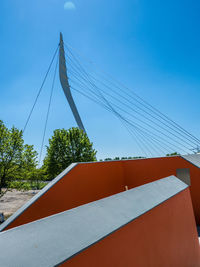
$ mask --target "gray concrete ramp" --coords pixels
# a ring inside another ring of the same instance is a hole
[[[56,266],[69,259],[78,253],[91,246],[137,218],[180,192],[189,187],[174,176],[165,178],[109,197],[96,201],[92,202],[64,212],[29,223],[0,233],[0,266],[5,267],[9,267],[13,266],[18,267],[41,267]]]
[[[197,167],[200,168],[200,154],[189,154],[191,155],[186,155],[180,156]]]

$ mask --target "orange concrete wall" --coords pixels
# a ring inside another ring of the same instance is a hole
[[[125,177],[124,180],[126,185],[130,188],[136,187],[162,178],[171,175],[176,175],[176,170],[180,168],[190,168],[191,184],[190,189],[193,206],[196,220],[198,225],[200,222],[200,169],[187,161],[180,157],[164,157],[162,158],[155,158],[126,161],[123,162],[124,172]]]
[[[124,184],[123,180],[124,178],[122,164],[119,162],[108,162],[108,164],[104,164],[103,162],[96,164],[79,164],[72,169],[65,177],[60,180],[42,196],[35,202],[16,219],[4,230],[6,230],[20,225],[26,223],[64,211],[78,206],[84,204],[124,191]]]
[[[74,168],[63,178],[58,182],[47,192],[26,210],[4,230],[42,218],[93,201],[124,191],[126,185],[130,188],[138,186],[172,175],[176,175],[176,169],[181,168],[189,168],[191,176],[191,194],[195,216],[197,224],[200,224],[200,169],[180,157],[166,157],[160,158],[119,161],[106,162],[84,163],[79,164]]]
[[[191,168],[190,166],[191,183],[190,189],[191,195],[193,206],[196,222],[199,226],[200,224],[200,169],[197,168],[192,166]]]
[[[142,185],[146,183],[152,182],[158,179],[172,175],[176,175],[176,169],[181,168],[189,168],[194,166],[188,162],[180,157],[164,157],[162,158],[154,158],[144,159],[129,161],[125,161],[124,163],[125,183],[131,188],[136,187]]]
[[[200,265],[200,252],[196,228],[191,201],[190,199],[189,188],[180,193],[136,219],[100,241],[81,252],[62,264],[61,266],[72,267],[86,267],[90,266],[101,267],[134,267],[170,267],[192,267],[190,266],[199,267]]]

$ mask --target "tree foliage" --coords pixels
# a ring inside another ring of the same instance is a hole
[[[121,157],[109,158],[105,158],[104,160],[100,159],[100,161],[112,161],[125,160],[136,159],[140,159],[145,158],[140,156],[136,157],[132,157],[130,156],[128,157],[123,157],[119,158]]]
[[[21,171],[20,175],[24,180],[28,180],[32,178],[35,172],[36,173],[37,171],[37,158],[38,154],[34,149],[33,145],[31,145],[25,144],[24,147],[22,154]]]
[[[22,157],[23,145],[22,132],[17,129],[13,127],[9,130],[4,124],[1,120],[0,122],[0,193],[2,188],[2,187],[6,186],[8,179],[12,177],[12,175],[16,174],[21,165]]]
[[[61,129],[55,130],[53,136],[49,140],[49,146],[47,146],[47,154],[44,161],[44,165],[49,179],[53,178],[61,172],[73,162],[83,162],[96,161],[96,152],[93,148],[93,145],[84,131],[78,128],[70,128],[69,130]]]
[[[178,155],[176,156],[180,155],[178,152],[175,152],[171,153],[165,155],[167,156],[175,156]]]
[[[3,187],[7,187],[10,180],[16,179],[23,178],[26,172],[34,169],[32,168],[36,168],[36,158],[37,154],[32,147],[34,146],[24,145],[24,141],[22,135],[22,131],[18,130],[17,128],[13,127],[9,130],[0,119],[0,195]]]

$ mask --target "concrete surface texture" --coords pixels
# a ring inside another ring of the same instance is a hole
[[[152,256],[151,265],[147,265],[147,259],[141,261],[142,265],[135,266],[172,266],[171,263],[176,263],[187,262],[193,257],[193,262],[199,263],[199,253],[198,240],[190,197],[188,193],[188,186],[175,177],[171,176],[106,198],[91,203],[27,224],[0,233],[0,253],[0,261],[3,266],[56,266],[61,264],[64,266],[86,266],[132,266],[133,262],[140,262],[141,254],[143,253],[152,254],[152,249],[156,249],[156,257]],[[142,241],[148,243],[151,237],[152,246],[149,246],[149,251],[141,250],[138,253],[138,233]],[[114,252],[118,250],[121,243],[128,253],[122,262]],[[89,264],[90,261],[94,261],[95,249],[100,243],[101,250],[97,248],[101,256],[101,261]],[[165,250],[169,252],[165,260],[168,265],[156,265],[163,263],[163,245]],[[178,253],[173,249],[178,249],[181,256],[177,261],[173,255]],[[144,225],[147,229],[151,229],[149,238],[147,232],[143,230]],[[185,216],[186,218],[180,227],[179,220]],[[109,243],[113,235],[115,245]],[[85,255],[83,260],[79,261],[79,255]],[[121,241],[124,236],[129,239],[126,242]],[[161,247],[158,242],[165,240]],[[129,232],[122,236],[121,231]],[[183,231],[188,227],[187,233]],[[172,215],[169,219],[169,211]],[[108,262],[108,256],[112,257]],[[189,267],[194,265],[184,265]],[[123,265],[124,260],[127,264]],[[166,238],[162,240],[161,236]],[[154,237],[152,240],[152,233]]]
[[[0,226],[0,231],[8,229],[64,211],[70,209],[113,195],[128,189],[140,186],[144,184],[152,182],[171,175],[176,175],[178,169],[188,169],[191,183],[190,190],[195,217],[197,224],[200,224],[200,168],[187,160],[180,156],[175,156],[171,157],[154,158],[131,160],[105,162],[81,163],[73,164],[57,177],[12,216],[8,219],[6,223]]]

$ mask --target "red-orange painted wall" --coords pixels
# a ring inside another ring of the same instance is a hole
[[[123,180],[124,178],[122,164],[121,162],[109,162],[106,164],[102,163],[94,164],[89,163],[87,164],[80,164],[74,167],[65,177],[60,180],[52,187],[41,197],[26,210],[8,226],[5,230],[39,219],[45,217],[67,210],[102,198],[115,194],[124,190],[124,184]]]
[[[154,158],[137,160],[129,161],[125,161],[123,167],[124,165],[125,184],[127,184],[129,188],[133,188],[162,178],[171,175],[176,175],[176,170],[180,168],[190,168],[191,184],[190,189],[193,206],[196,220],[197,224],[200,224],[200,169],[187,161],[180,157],[164,157],[162,158]]]
[[[89,267],[87,266],[104,267],[162,267],[200,267],[200,253],[195,222],[188,188],[180,193],[161,204],[118,230],[75,256],[61,265],[61,266],[72,267]]]
[[[89,163],[82,163],[73,168],[72,170],[26,210],[4,230],[42,218],[60,212],[70,209],[89,202],[93,201],[124,191],[126,185],[131,188],[145,184],[170,175],[176,175],[176,169],[181,168],[189,168],[191,176],[191,194],[194,211],[197,224],[200,224],[200,169],[180,157],[166,157],[162,158],[144,159],[135,160]]]

